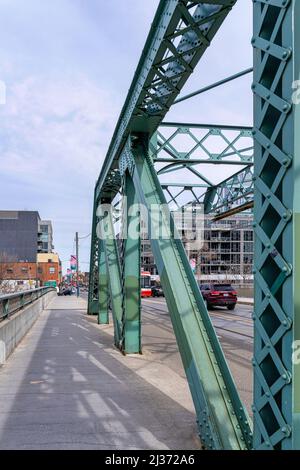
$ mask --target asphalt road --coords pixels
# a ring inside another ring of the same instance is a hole
[[[86,300],[69,297],[54,297],[6,363],[0,370],[0,450],[30,449],[39,450],[122,450],[195,450],[201,447],[197,431],[195,411],[185,377],[169,368],[158,353],[151,355],[145,348],[144,353],[124,356],[114,347],[112,322],[108,325],[97,325],[97,317],[86,315]],[[162,342],[162,350],[171,343],[175,353],[177,347],[174,339],[169,331],[169,338]],[[145,342],[153,343],[150,328],[145,328]],[[148,322],[153,324],[153,317]]]
[[[253,379],[251,360],[253,355],[253,323],[252,318],[253,306],[237,304],[235,311],[230,311],[225,308],[219,307],[209,312],[214,325],[232,374],[243,402],[244,402],[250,415],[252,414],[251,407],[252,403]],[[151,298],[142,300],[142,339],[143,353],[152,354],[156,361],[163,362],[179,374],[184,378],[185,374],[182,365],[177,343],[174,335],[170,317],[167,307],[166,302],[164,298]],[[88,294],[82,292],[82,297],[86,299]]]
[[[249,413],[251,413],[252,395],[252,365],[251,365],[253,342],[253,323],[251,318],[253,307],[246,305],[238,305],[234,311],[229,311],[225,308],[218,308],[209,312],[213,323],[215,327],[226,358],[240,394],[243,401],[246,405]],[[153,354],[159,354],[162,360],[167,362],[170,368],[184,376],[184,374],[179,353],[166,303],[164,298],[142,299],[143,337],[143,349],[148,351]]]

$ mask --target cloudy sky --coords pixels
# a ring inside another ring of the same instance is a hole
[[[1,27],[0,78],[6,85],[6,105],[0,105],[0,156],[0,210],[38,210],[41,218],[53,220],[55,247],[64,262],[64,269],[74,248],[74,235],[77,230],[82,237],[90,233],[93,189],[115,126],[158,4],[158,0],[0,0]],[[251,0],[238,0],[238,4],[233,10],[185,88],[184,93],[194,90],[251,66],[252,54],[250,43],[252,33]],[[227,86],[180,104],[170,111],[167,120],[192,122],[252,125],[250,75]],[[88,270],[90,238],[81,240],[81,270]]]

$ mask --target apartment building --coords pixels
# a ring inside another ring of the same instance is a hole
[[[36,262],[37,253],[49,253],[53,252],[53,231],[51,221],[42,221],[37,211],[0,211],[0,262],[8,261],[15,262]]]
[[[201,249],[195,251],[191,250],[187,253],[193,267],[195,267],[195,276],[201,282],[223,282],[227,281],[232,283],[241,284],[253,284],[253,279],[252,268],[253,264],[254,242],[254,237],[252,224],[253,220],[252,214],[245,214],[245,212],[217,222],[208,217],[204,221],[203,241]],[[151,248],[149,240],[142,240],[142,268],[154,275],[158,274]],[[183,241],[187,249],[188,244]]]
[[[53,231],[52,222],[48,220],[49,221],[45,221],[39,220],[38,229],[38,253],[52,253],[54,249],[53,240]]]
[[[12,291],[38,287],[49,284],[54,285],[59,284],[61,277],[61,265],[58,255],[53,253],[53,231],[51,221],[42,221],[37,211],[0,211],[0,291]]]

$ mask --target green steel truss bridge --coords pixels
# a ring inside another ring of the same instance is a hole
[[[252,41],[254,52],[254,67],[186,96],[180,96],[181,91],[222,25],[236,4],[236,0],[161,0],[95,188],[91,251],[89,302],[88,314],[99,316],[99,323],[107,323],[109,306],[112,310],[116,346],[124,353],[141,353],[140,252],[140,240],[128,237],[119,246],[115,236],[112,212],[99,210],[98,205],[109,204],[121,207],[119,218],[123,226],[133,222],[139,223],[139,215],[130,213],[128,207],[137,202],[149,209],[152,204],[169,204],[180,208],[183,194],[187,203],[202,202],[206,213],[218,219],[254,207],[255,253],[254,267],[255,285],[253,372],[254,377],[253,424],[245,411],[182,244],[176,237],[151,239],[151,245],[161,280],[196,412],[200,439],[204,447],[210,449],[300,449],[300,366],[293,358],[293,349],[300,339],[300,273],[300,197],[300,108],[294,103],[295,81],[300,79],[300,0],[253,0],[254,35]],[[165,122],[164,118],[170,108],[178,103],[253,71],[254,115],[254,128],[205,124]],[[238,172],[218,185],[212,184],[199,169],[202,165],[238,165]],[[177,148],[178,136],[189,138],[190,148],[182,152]],[[219,140],[222,151],[212,153],[206,143],[212,138]],[[192,179],[178,182],[174,175],[183,168]],[[163,211],[162,224],[166,224],[170,213]],[[127,196],[127,206],[122,205],[123,196]],[[106,234],[99,239],[98,232]]]

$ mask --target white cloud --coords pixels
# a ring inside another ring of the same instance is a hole
[[[83,235],[90,231],[93,189],[109,144],[120,107],[113,95],[100,88],[87,78],[79,75],[77,77],[61,79],[53,82],[42,76],[32,76],[16,83],[8,90],[7,105],[0,109],[2,124],[0,130],[0,141],[1,163],[0,171],[1,187],[1,208],[38,210],[42,217],[52,219],[54,223],[55,245],[63,259],[67,259],[72,248],[73,235],[77,229]],[[89,259],[89,245],[82,248],[82,262]]]
[[[0,133],[3,137],[1,145],[2,157],[1,174],[7,174],[13,172],[22,175],[22,179],[35,181],[37,177],[42,185],[50,174],[66,183],[66,178],[61,178],[61,174],[68,175],[70,179],[81,180],[84,185],[84,178],[87,184],[95,180],[105,155],[118,111],[114,98],[108,91],[102,90],[85,77],[77,77],[53,82],[40,77],[29,77],[15,84],[8,92],[7,104],[1,111],[3,122]]]

